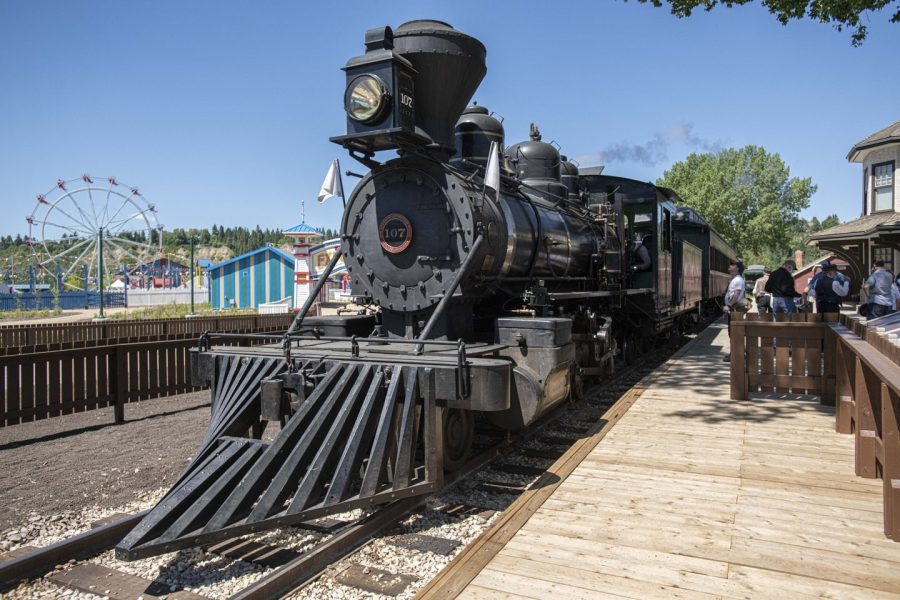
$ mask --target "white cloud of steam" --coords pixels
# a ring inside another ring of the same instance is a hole
[[[672,145],[682,145],[692,150],[698,150],[704,152],[718,152],[724,147],[721,140],[710,141],[696,134],[692,124],[679,121],[667,132],[655,132],[651,139],[641,144],[621,142],[609,146],[597,153],[575,158],[582,164],[638,163],[647,166],[656,166],[667,160]]]

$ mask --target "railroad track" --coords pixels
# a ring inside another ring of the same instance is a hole
[[[289,529],[316,537],[313,543],[296,547],[258,536],[246,536],[178,554],[195,553],[188,560],[214,558],[254,565],[252,570],[267,572],[242,588],[224,594],[219,590],[206,596],[183,589],[196,586],[179,582],[182,577],[157,576],[154,580],[108,566],[109,561],[90,561],[111,549],[140,519],[144,512],[124,516],[47,547],[24,552],[0,564],[0,592],[16,588],[26,593],[29,578],[41,578],[40,582],[112,599],[142,597],[146,600],[164,595],[171,600],[200,600],[214,596],[245,600],[286,596],[290,598],[317,598],[334,589],[354,588],[363,593],[395,596],[428,583],[426,576],[410,576],[408,565],[422,563],[423,572],[448,563],[452,554],[486,529],[491,521],[545,476],[549,467],[596,424],[633,383],[652,370],[675,350],[671,345],[645,356],[636,366],[618,370],[614,376],[591,389],[581,402],[565,403],[523,432],[512,435],[484,428],[477,437],[479,452],[460,472],[449,478],[444,489],[437,494],[400,500],[352,521],[322,519]],[[393,567],[380,554],[384,549],[402,555],[406,569]],[[375,547],[368,543],[381,534]]]

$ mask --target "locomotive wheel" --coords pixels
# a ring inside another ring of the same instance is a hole
[[[628,335],[623,338],[622,356],[626,364],[630,365],[634,364],[637,356],[636,345],[636,341],[635,337],[631,335]]]
[[[639,344],[640,354],[645,355],[649,354],[653,348],[653,338],[650,336],[642,336],[638,339],[640,340]]]
[[[585,384],[579,367],[575,366],[572,370],[570,376],[570,400],[578,402],[584,400],[585,396]]]
[[[446,408],[443,414],[443,464],[445,472],[455,472],[461,468],[469,456],[474,435],[474,416],[472,412],[467,410]]]

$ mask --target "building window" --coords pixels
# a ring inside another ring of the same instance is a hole
[[[873,166],[874,212],[882,211],[893,210],[894,206],[894,161],[878,164]]]
[[[875,247],[872,252],[873,254],[873,266],[876,261],[883,260],[885,264],[885,269],[890,272],[893,272],[893,253],[892,248],[886,247]]]

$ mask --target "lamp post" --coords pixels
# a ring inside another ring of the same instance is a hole
[[[190,239],[190,265],[189,269],[190,285],[190,312],[186,317],[196,317],[194,301],[195,275],[195,260],[194,255],[196,239],[193,235]]]
[[[93,320],[100,321],[105,320],[104,305],[104,300],[103,263],[103,229],[101,226],[98,233],[98,271],[99,303],[100,311],[98,317]]]

